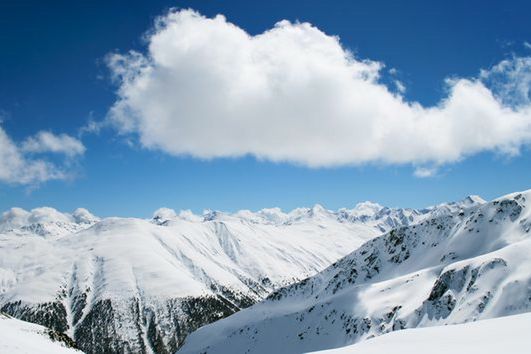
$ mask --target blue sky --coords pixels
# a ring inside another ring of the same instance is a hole
[[[171,142],[162,147],[138,139],[145,131],[123,132],[114,125],[107,125],[98,132],[79,134],[88,121],[102,122],[108,120],[108,112],[120,97],[116,94],[121,82],[112,81],[108,60],[110,53],[125,54],[131,49],[146,55],[145,32],[153,28],[155,17],[165,15],[171,7],[190,8],[209,18],[219,14],[251,35],[262,34],[281,20],[308,22],[327,35],[338,35],[343,47],[353,52],[356,58],[376,61],[385,65],[379,82],[392,89],[394,80],[399,80],[407,89],[401,94],[405,102],[417,102],[424,107],[432,107],[448,96],[447,78],[477,78],[481,69],[490,69],[505,59],[530,57],[531,29],[529,25],[531,6],[527,1],[411,1],[400,3],[392,1],[273,1],[263,2],[233,1],[178,1],[78,2],[55,1],[51,4],[28,0],[0,4],[0,98],[1,126],[13,142],[20,145],[40,131],[67,134],[81,141],[86,150],[73,158],[44,153],[36,157],[33,151],[27,157],[59,164],[70,172],[68,178],[27,184],[11,180],[0,181],[0,210],[16,206],[28,209],[44,205],[67,211],[83,206],[101,216],[117,215],[146,217],[161,206],[198,212],[207,208],[225,210],[250,209],[277,206],[287,209],[320,203],[329,208],[350,207],[363,200],[372,200],[388,206],[421,207],[474,194],[490,199],[508,192],[530,188],[531,154],[525,137],[517,143],[519,154],[513,155],[490,149],[477,149],[458,159],[442,157],[442,162],[418,162],[415,157],[407,157],[405,162],[391,163],[381,156],[362,161],[348,155],[346,164],[321,159],[312,167],[314,155],[305,154],[278,163],[265,152],[265,158],[257,159],[250,155],[228,154],[204,160],[200,152],[176,153]],[[435,164],[438,170],[430,178],[418,178],[413,173],[418,166],[430,168]],[[388,73],[394,67],[397,74]]]

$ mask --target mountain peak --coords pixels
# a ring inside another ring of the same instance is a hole
[[[312,207],[311,211],[312,215],[316,215],[329,214],[329,211],[324,207],[320,204],[316,204]]]
[[[357,203],[353,210],[357,211],[360,214],[371,215],[379,211],[384,208],[383,206],[377,203],[370,201],[365,201],[363,202]]]
[[[86,209],[82,208],[77,209],[71,214],[67,213],[63,213],[51,207],[43,207],[35,208],[30,211],[14,207],[3,213],[0,223],[0,231],[5,232],[15,231],[25,233],[31,233],[43,236],[50,235],[58,235],[65,234],[85,228],[101,220]]]
[[[156,210],[153,215],[153,219],[155,222],[160,224],[165,222],[169,220],[173,220],[177,218],[177,214],[176,214],[175,210],[169,208],[163,207]]]
[[[79,224],[91,224],[96,222],[100,220],[100,219],[91,213],[91,212],[84,208],[77,208],[72,214],[72,216],[75,222]]]
[[[487,201],[482,198],[478,195],[470,195],[468,196],[459,202],[461,204],[470,205],[470,206],[474,205],[478,205],[485,204]]]

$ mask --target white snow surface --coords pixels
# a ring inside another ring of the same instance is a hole
[[[403,354],[445,354],[452,353],[475,354],[497,354],[501,353],[522,354],[527,354],[531,346],[531,337],[528,332],[531,327],[531,313],[522,314],[454,325],[409,329],[389,333],[357,344],[329,350],[314,352],[314,354],[380,354],[384,353]]]
[[[52,340],[47,334],[48,328],[31,323],[15,319],[0,313],[0,353],[5,354],[82,354],[82,352],[65,346],[62,342]]]
[[[131,292],[158,297],[194,296],[209,293],[211,283],[222,284],[236,290],[249,292],[245,279],[261,280],[267,278],[277,287],[315,273],[376,235],[378,231],[369,226],[325,220],[277,225],[265,223],[259,224],[228,216],[219,219],[197,222],[177,217],[170,220],[148,220],[129,218],[107,218],[85,228],[75,223],[68,223],[65,218],[57,218],[50,222],[30,225],[0,235],[0,302],[18,300],[33,302],[42,302],[54,299],[61,285],[67,286],[75,278],[76,286],[93,288],[95,297],[102,298],[129,296]]]
[[[170,299],[222,296],[229,302],[234,300],[224,295],[226,289],[240,297],[255,302],[262,300],[273,291],[317,273],[369,240],[394,227],[415,224],[437,213],[445,214],[459,211],[482,204],[481,200],[471,204],[467,199],[461,202],[446,204],[421,210],[387,208],[371,203],[363,203],[354,208],[331,211],[319,205],[309,208],[299,208],[287,213],[277,208],[231,213],[208,211],[200,216],[185,210],[179,213],[167,208],[157,209],[152,219],[124,218],[111,217],[100,219],[84,209],[78,209],[72,213],[63,213],[48,207],[34,209],[30,211],[14,208],[4,213],[0,223],[0,306],[18,304],[17,315],[25,313],[28,308],[38,309],[39,305],[59,302],[66,311],[66,333],[74,338],[95,304],[111,299],[114,311],[123,317],[117,325],[122,340],[132,340],[135,319],[131,310],[131,298],[140,303],[140,308],[164,311]],[[120,326],[126,317],[127,325]]]
[[[478,204],[470,197],[471,208],[445,212],[445,208],[456,209],[448,204],[432,209],[431,216],[416,223],[401,227],[368,241],[353,252],[314,276],[276,291],[265,300],[226,318],[198,329],[187,338],[179,353],[198,353],[219,354],[243,352],[248,353],[298,353],[345,346],[400,329],[454,324],[517,314],[531,311],[531,190],[505,196],[488,203]]]
[[[78,209],[71,214],[63,213],[48,207],[34,209],[30,211],[14,208],[4,213],[0,223],[0,303],[17,300],[33,303],[54,300],[59,287],[68,287],[74,279],[77,287],[94,289],[96,298],[118,297],[135,293],[159,297],[199,295],[210,292],[212,282],[246,292],[250,291],[243,281],[250,278],[256,281],[268,280],[265,286],[267,291],[314,274],[382,232],[398,224],[416,223],[443,207],[422,210],[385,208],[377,205],[368,209],[364,202],[351,210],[329,211],[318,205],[311,208],[300,208],[286,214],[277,208],[265,209],[257,212],[243,211],[232,214],[208,210],[202,217],[187,211],[179,213],[167,208],[158,209],[151,220],[113,217],[100,220],[85,209]],[[467,207],[466,200],[461,203],[453,203],[443,206],[452,210]]]

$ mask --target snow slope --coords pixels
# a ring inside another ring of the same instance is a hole
[[[11,354],[33,354],[37,353],[44,354],[81,354],[82,352],[71,347],[73,343],[59,334],[52,331],[45,327],[27,322],[21,321],[0,313],[0,353]]]
[[[128,218],[108,218],[101,220],[82,208],[71,214],[61,213],[51,208],[40,208],[30,211],[14,208],[6,212],[0,222],[0,309],[18,318],[43,325],[69,334],[85,352],[108,352],[163,353],[175,351],[189,333],[200,326],[220,319],[263,299],[276,289],[315,274],[382,232],[398,225],[408,225],[440,213],[444,214],[481,204],[482,199],[470,197],[463,201],[420,210],[387,208],[371,203],[361,203],[353,209],[330,211],[318,205],[311,208],[301,208],[285,213],[276,208],[256,212],[242,211],[232,214],[210,211],[201,216],[186,212],[177,213],[169,209],[159,209],[151,220]]]
[[[264,301],[217,322],[203,327],[190,335],[179,353],[297,353],[339,347],[399,329],[451,324],[522,313],[531,311],[531,221],[531,191],[506,196],[485,204],[449,213],[436,214],[416,224],[397,228],[381,236],[370,240],[353,252],[316,275],[276,291]]]
[[[390,333],[353,345],[330,350],[315,352],[321,354],[379,354],[384,353],[407,354],[423,354],[427,353],[434,354],[462,353],[471,354],[497,354],[501,353],[522,354],[527,354],[531,345],[531,338],[528,333],[531,326],[531,313],[517,315],[462,324],[426,328],[408,329]]]

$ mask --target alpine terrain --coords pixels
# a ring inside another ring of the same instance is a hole
[[[419,223],[437,216],[454,215],[484,202],[478,197],[470,197],[462,201],[421,210],[388,208],[369,202],[359,204],[353,209],[343,209],[333,212],[318,205],[312,208],[301,208],[285,213],[278,209],[265,209],[257,212],[243,211],[232,214],[209,211],[200,216],[187,212],[176,213],[168,209],[159,209],[152,219],[118,218],[99,219],[83,208],[69,214],[50,208],[38,208],[30,211],[14,208],[4,213],[0,223],[0,310],[14,317],[48,327],[72,337],[79,348],[88,353],[172,353],[179,348],[188,334],[202,326],[228,316],[262,300],[281,288],[315,274],[378,235],[395,228]],[[282,298],[293,292],[288,288],[271,296]]]
[[[179,353],[297,353],[335,348],[352,344],[383,334],[404,329],[462,323],[524,313],[531,309],[531,191],[508,195],[492,201],[447,213],[434,213],[416,223],[397,227],[381,236],[371,239],[353,252],[334,263],[320,273],[276,291],[264,301],[218,322],[203,327],[187,338]]]

